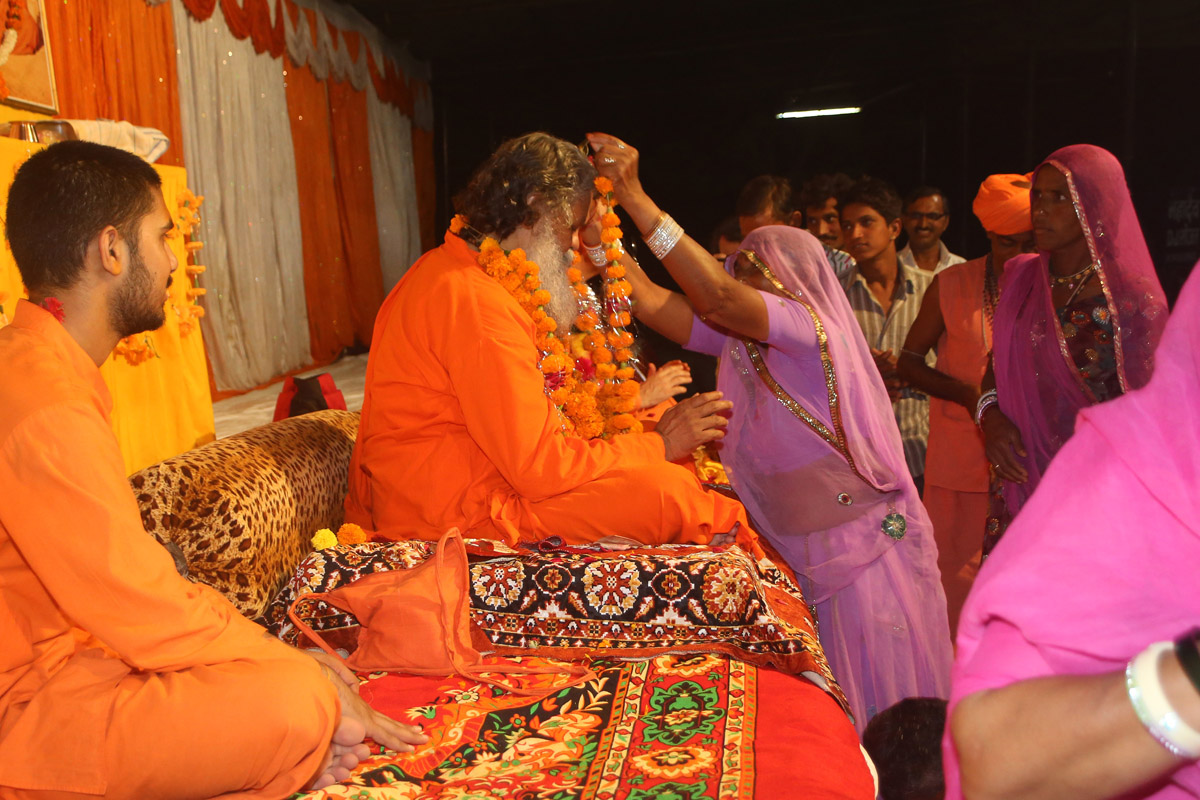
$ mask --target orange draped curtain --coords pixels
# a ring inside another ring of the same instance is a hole
[[[167,4],[148,7],[143,0],[54,0],[42,4],[48,25],[60,114],[64,118],[126,120],[136,125],[157,128],[169,137],[171,145],[159,163],[183,166],[183,142],[179,109],[175,38],[171,10]]]
[[[412,134],[415,180],[422,250],[429,250],[438,244],[438,232],[436,228],[436,178],[434,166],[434,133],[415,124],[412,127]]]
[[[337,79],[318,81],[308,66],[298,68],[288,60],[286,91],[297,170],[304,257],[305,287],[313,362],[328,363],[349,345],[370,345],[375,316],[384,297],[370,160],[366,94]],[[181,0],[191,15],[201,22],[210,18],[219,6],[235,38],[250,38],[256,51],[279,59],[285,52],[284,13],[294,22],[304,13],[315,42],[318,24],[326,24],[335,38],[340,36],[353,60],[365,46],[357,32],[339,30],[319,20],[314,10],[297,6],[292,0]],[[416,188],[422,247],[428,249],[436,244],[433,133],[412,124]],[[429,96],[428,83],[407,77],[391,58],[379,65],[367,47],[367,65],[373,86],[380,100],[396,105],[411,121],[414,117],[414,99]]]
[[[304,276],[312,356],[317,363],[328,363],[354,341],[354,319],[349,296],[350,278],[343,251],[335,185],[328,101],[325,82],[317,80],[308,67],[298,68],[288,60],[286,82],[287,102],[297,169],[301,229],[303,238]]]
[[[354,90],[348,82],[332,81],[327,83],[335,173],[335,184],[342,241],[349,278],[349,297],[356,336],[359,342],[369,346],[376,314],[384,298],[383,282],[373,183],[371,168],[366,92]]]

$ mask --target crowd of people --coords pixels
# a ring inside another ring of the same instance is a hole
[[[769,175],[751,181],[736,201],[736,220],[701,245],[655,202],[640,181],[638,149],[611,134],[590,133],[586,149],[540,132],[504,142],[461,190],[444,243],[418,259],[378,312],[345,514],[380,539],[437,538],[446,530],[518,544],[550,540],[615,548],[670,543],[733,547],[787,562],[816,613],[820,640],[866,745],[879,760],[883,797],[1194,797],[1200,788],[1200,634],[1187,575],[1200,556],[1195,500],[1200,494],[1200,277],[1190,279],[1171,320],[1116,157],[1083,144],[1054,151],[1029,174],[997,173],[983,179],[971,208],[990,240],[989,252],[965,261],[941,243],[951,208],[940,189],[919,186],[903,198],[881,179],[817,175],[793,197],[788,181]],[[174,259],[166,242],[172,228],[154,171],[132,155],[73,141],[48,147],[21,166],[8,197],[7,236],[29,294],[0,336],[0,487],[34,501],[0,504],[0,566],[6,610],[0,622],[0,786],[30,799],[55,793],[170,796],[184,772],[207,794],[247,790],[274,797],[342,779],[364,755],[364,736],[401,751],[426,741],[420,732],[375,712],[352,691],[355,680],[336,659],[297,651],[267,636],[216,593],[179,578],[168,554],[145,535],[106,417],[110,402],[97,368],[121,337],[159,325]],[[690,378],[684,366],[642,367],[633,343],[633,318],[687,349],[720,357],[715,390],[684,397]],[[625,246],[619,207],[676,286],[656,285]],[[702,483],[694,466],[698,448],[719,457],[736,498]],[[67,726],[83,731],[63,773],[57,733]],[[61,508],[75,509],[75,537],[64,532]],[[934,745],[944,728],[945,788]],[[38,214],[52,197],[61,216]]]

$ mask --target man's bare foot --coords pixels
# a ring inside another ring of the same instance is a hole
[[[346,780],[357,765],[369,756],[369,748],[362,742],[366,735],[365,726],[357,720],[343,716],[332,738],[322,766],[307,790],[311,791],[325,788],[335,783]]]

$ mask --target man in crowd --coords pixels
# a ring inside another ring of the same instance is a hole
[[[58,143],[29,158],[14,179],[7,203],[6,234],[30,300],[19,301],[13,321],[0,336],[0,557],[0,795],[6,798],[211,796],[240,792],[242,796],[279,797],[344,778],[365,754],[364,736],[402,751],[425,740],[417,731],[373,712],[357,695],[355,676],[329,658],[314,658],[269,636],[215,591],[182,579],[167,551],[145,532],[108,417],[112,402],[98,368],[121,338],[162,326],[168,286],[177,263],[168,239],[174,227],[155,170],[136,156],[91,142]]]
[[[933,277],[933,273],[902,265],[898,260],[895,242],[900,233],[901,202],[894,189],[880,179],[864,178],[849,189],[840,199],[840,216],[846,248],[857,263],[844,281],[848,299],[891,395],[909,469],[919,489],[923,488],[925,453],[929,427],[929,404],[927,395],[901,382],[897,371],[897,360],[908,332],[919,311],[923,297]]]
[[[898,254],[900,262],[909,268],[917,268],[935,274],[954,264],[962,263],[965,259],[950,252],[941,239],[949,223],[949,208],[943,192],[935,187],[921,186],[910,192],[904,202],[903,225],[908,240],[906,245]]]
[[[952,635],[957,629],[958,617],[982,560],[983,535],[988,514],[989,469],[982,435],[973,418],[992,344],[992,321],[1005,263],[1016,255],[1034,250],[1030,205],[1030,175],[1000,174],[989,176],[980,187],[973,204],[973,211],[986,232],[992,247],[986,256],[946,268],[935,277],[927,291],[919,315],[909,331],[898,365],[902,379],[930,395],[930,420],[924,501],[934,527],[940,572],[947,599]],[[936,348],[936,368],[925,362],[927,353]]]
[[[854,182],[844,173],[818,174],[804,183],[799,194],[799,204],[803,211],[804,224],[807,230],[822,242],[828,259],[839,280],[844,282],[854,266],[854,259],[843,250],[843,236],[838,207],[838,197],[848,189]]]
[[[566,276],[568,248],[579,248],[579,234],[594,206],[596,172],[577,147],[540,132],[505,142],[476,172],[454,203],[460,214],[442,246],[422,256],[393,291],[379,311],[368,368],[362,418],[351,468],[346,518],[389,537],[434,539],[453,526],[468,536],[498,539],[513,543],[558,537],[572,543],[616,538],[646,542],[709,542],[737,536],[754,541],[741,504],[702,488],[691,470],[671,462],[688,458],[697,445],[722,438],[728,404],[716,392],[693,396],[665,412],[653,433],[630,433],[588,440],[568,433],[540,365],[535,326],[567,332],[577,314],[575,295]],[[486,237],[537,263],[545,314],[528,313],[514,296],[521,282],[508,286],[487,272],[479,246]]]
[[[743,238],[757,228],[769,225],[779,225],[798,226],[801,220],[801,215],[793,206],[791,183],[785,178],[773,175],[762,175],[753,179],[744,186],[738,197],[735,210]]]

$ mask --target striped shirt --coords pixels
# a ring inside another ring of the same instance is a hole
[[[933,274],[917,268],[907,268],[898,262],[897,280],[891,306],[886,314],[871,292],[865,279],[860,273],[857,266],[848,274],[844,284],[850,304],[869,346],[877,350],[889,350],[898,357],[911,327],[919,312],[925,293],[933,279]],[[893,403],[894,412],[901,435],[907,464],[914,478],[923,475],[929,427],[929,400],[927,395],[910,387],[904,387],[898,400]],[[933,366],[937,357],[932,349],[927,356],[927,363]]]
[[[932,274],[936,275],[949,267],[959,263],[964,263],[966,259],[950,252],[944,243],[939,240],[939,261]],[[913,270],[924,271],[917,265],[910,245],[906,245],[897,255],[899,263]]]
[[[856,265],[855,260],[847,253],[843,251],[835,249],[823,244],[826,256],[835,273],[837,280],[844,285],[848,278],[850,272]]]

